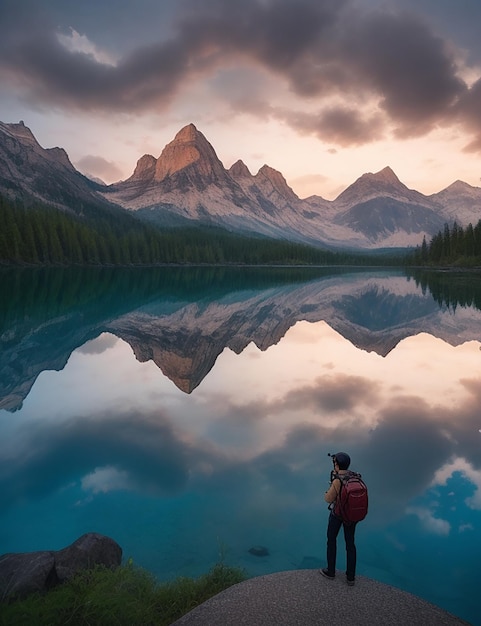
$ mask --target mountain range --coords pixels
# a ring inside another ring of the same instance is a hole
[[[437,194],[425,195],[404,185],[389,166],[378,172],[364,174],[332,201],[314,195],[301,200],[288,185],[282,173],[266,165],[253,175],[240,159],[227,170],[205,137],[193,124],[186,125],[162,151],[159,157],[146,154],[139,159],[133,173],[128,179],[107,186],[76,171],[63,148],[43,149],[24,123],[8,124],[0,122],[0,192],[25,201],[39,200],[69,211],[82,212],[84,206],[95,206],[99,210],[119,210],[131,212],[143,220],[167,227],[205,225],[215,225],[240,234],[253,234],[329,248],[373,249],[415,246],[420,244],[424,235],[428,239],[442,229],[445,223],[476,224],[481,217],[481,189],[458,180]]]

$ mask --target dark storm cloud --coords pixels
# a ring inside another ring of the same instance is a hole
[[[442,33],[459,47],[467,52],[469,62],[477,64],[481,61],[481,39],[479,35],[479,26],[481,22],[481,3],[477,0],[463,0],[456,2],[449,0],[404,0],[404,5],[414,11],[422,13],[434,28]],[[392,0],[394,6],[398,0]]]
[[[295,409],[301,406],[312,409],[321,409],[325,411],[336,412],[353,410],[361,404],[377,405],[378,399],[378,385],[366,378],[355,376],[341,375],[337,376],[317,378],[315,385],[294,390],[288,393],[280,402],[276,403],[277,408]]]
[[[397,396],[381,406],[376,391],[355,377],[343,377],[326,385],[326,393],[321,399],[324,408],[329,408],[334,416],[339,409],[352,411],[352,419],[348,422],[342,421],[337,429],[331,425],[299,424],[288,431],[283,441],[245,462],[232,460],[218,468],[214,465],[212,474],[205,478],[202,488],[216,492],[233,490],[240,502],[247,501],[265,484],[269,484],[277,495],[291,507],[294,498],[300,508],[308,502],[318,501],[327,484],[331,463],[326,453],[345,449],[351,456],[353,469],[361,472],[369,485],[372,499],[370,518],[373,523],[385,524],[388,519],[403,515],[407,505],[428,490],[436,471],[457,456],[463,457],[477,469],[481,469],[481,455],[478,436],[480,422],[478,406],[481,399],[481,380],[472,380],[463,382],[472,395],[451,411],[431,406],[417,396]],[[267,415],[273,417],[285,408],[319,405],[319,395],[313,390],[304,389],[286,395],[286,401],[256,406],[258,420]],[[367,430],[362,414],[369,410],[376,418],[377,426]],[[351,398],[343,405],[340,398],[343,392]],[[356,393],[364,400],[363,406],[355,402]],[[369,409],[364,408],[371,397],[375,404]],[[231,415],[227,409],[226,420]]]
[[[27,20],[23,2],[15,3],[6,0],[1,11],[0,44],[2,80],[13,81],[32,102],[53,104],[60,107],[103,111],[136,112],[166,108],[186,83],[200,76],[205,77],[234,62],[258,65],[279,77],[299,96],[319,99],[319,114],[303,120],[302,130],[343,145],[358,144],[379,138],[382,133],[381,117],[364,119],[352,109],[322,105],[323,98],[335,95],[348,100],[365,101],[372,97],[386,114],[386,121],[400,137],[420,135],[439,125],[458,121],[477,134],[481,133],[481,122],[472,112],[479,99],[476,87],[470,90],[459,76],[455,61],[443,38],[434,33],[431,26],[417,15],[385,10],[366,11],[352,1],[333,2],[329,0],[249,0],[239,3],[216,0],[181,1],[169,5],[171,15],[174,5],[177,10],[176,24],[168,33],[162,32],[157,41],[140,42],[136,49],[125,49],[116,65],[101,64],[90,54],[70,51],[59,42],[55,12],[39,23],[36,14],[47,7],[42,4],[31,5]],[[266,102],[258,101],[259,112],[264,116],[268,108]],[[296,111],[284,118],[296,128]],[[81,28],[75,23],[63,23],[61,28]],[[95,31],[97,47],[102,47],[101,34]],[[246,101],[250,113],[255,109],[255,102]],[[77,18],[88,34],[86,22]],[[242,98],[235,104],[242,111]],[[470,149],[478,145],[475,138]],[[96,15],[92,6],[92,21]]]
[[[481,378],[461,381],[470,395],[453,409],[438,408],[415,396],[397,396],[386,402],[382,402],[378,387],[366,378],[345,375],[320,378],[315,386],[300,388],[290,392],[276,402],[244,406],[245,414],[260,420],[267,415],[272,419],[286,410],[299,410],[327,412],[332,416],[349,413],[353,418],[348,422],[343,419],[338,427],[308,424],[300,424],[288,432],[283,443],[250,461],[249,469],[238,470],[245,476],[249,471],[275,472],[275,467],[282,468],[283,479],[293,486],[307,472],[310,481],[317,465],[321,473],[330,469],[325,457],[327,452],[345,449],[351,453],[355,467],[368,479],[374,494],[382,495],[384,514],[397,515],[411,499],[421,494],[429,487],[436,471],[456,456],[464,457],[477,470],[481,470],[481,450],[479,444],[481,389]],[[377,425],[368,432],[363,417],[367,412],[375,418]],[[242,419],[242,412],[236,408],[236,417]],[[231,413],[228,407],[225,418],[229,419]],[[299,475],[291,468],[298,467]]]
[[[392,489],[391,496],[394,500],[399,497],[404,501],[412,495],[412,491],[420,488],[424,489],[430,482],[436,470],[448,460],[453,449],[453,445],[443,433],[440,424],[432,420],[432,410],[425,402],[415,397],[401,397],[393,399],[389,406],[380,413],[380,422],[371,435],[369,446],[369,451],[378,470],[373,478],[374,484],[384,482],[388,473]]]
[[[184,488],[188,481],[189,472],[201,461],[214,456],[207,448],[190,446],[175,429],[167,418],[161,414],[148,414],[136,413],[117,416],[97,415],[91,418],[77,418],[60,425],[41,425],[31,426],[28,433],[23,433],[24,443],[28,448],[28,454],[18,454],[14,461],[4,457],[0,462],[0,485],[4,506],[24,496],[36,497],[57,489],[101,467],[110,466],[128,473],[131,482],[140,492],[163,493],[175,493]],[[215,464],[222,464],[218,458]]]
[[[202,50],[205,46],[218,46],[223,53],[243,54],[282,74],[297,66],[298,61],[307,55],[310,49],[335,23],[347,0],[337,2],[304,0],[273,0],[269,1],[247,0],[241,3],[226,2],[226,0],[202,0],[184,4],[190,8],[181,19],[181,33],[185,41],[189,41],[194,48]]]
[[[396,396],[378,413],[379,423],[370,434],[367,444],[360,447],[356,458],[360,466],[364,467],[371,486],[374,492],[383,492],[382,508],[395,514],[400,508],[400,503],[406,503],[421,494],[430,486],[435,472],[456,457],[464,458],[477,471],[481,470],[481,451],[478,432],[481,425],[479,410],[481,399],[481,379],[469,379],[461,382],[471,394],[465,401],[461,401],[452,409],[440,408],[429,405],[418,397]]]
[[[253,435],[246,437],[245,458],[175,427],[166,414],[137,412],[117,415],[98,414],[87,418],[78,417],[61,424],[48,422],[32,424],[18,430],[0,450],[0,487],[4,509],[21,499],[40,498],[89,476],[85,486],[102,491],[102,473],[94,471],[103,468],[116,468],[120,480],[127,478],[127,487],[141,494],[170,495],[192,490],[220,497],[231,497],[234,507],[247,507],[254,493],[265,501],[268,492],[281,507],[301,507],[318,500],[326,487],[331,465],[327,453],[345,449],[353,458],[353,469],[361,471],[369,484],[373,498],[372,518],[400,515],[409,501],[428,490],[436,471],[457,456],[465,458],[476,469],[481,469],[481,453],[479,445],[481,379],[462,381],[470,396],[453,409],[437,409],[417,397],[395,396],[384,406],[380,405],[377,391],[369,382],[358,377],[333,378],[318,389],[304,389],[286,394],[285,401],[258,406],[256,416],[260,420],[268,414],[271,419],[284,408],[323,407],[334,415],[341,410],[350,411],[353,419],[340,421],[338,428],[330,422],[326,424],[299,423],[288,430],[281,442],[255,454],[249,454],[251,440],[256,437],[255,421],[251,417],[243,427]],[[250,414],[247,406],[232,417],[228,406],[225,413],[225,422],[242,421]],[[371,429],[366,426],[363,415],[367,410],[378,424]],[[226,429],[223,418],[216,420]],[[270,491],[262,491],[267,484]]]
[[[378,13],[360,19],[359,24],[351,29],[347,48],[351,53],[353,66],[359,70],[365,85],[371,84],[375,92],[381,96],[381,106],[398,126],[399,134],[415,135],[431,128],[434,123],[441,122],[448,115],[453,104],[466,90],[466,85],[456,74],[457,68],[443,40],[430,32],[429,28],[413,16],[404,14],[398,15]]]
[[[453,434],[455,440],[466,453],[467,457],[476,469],[481,469],[481,419],[479,407],[481,406],[481,378],[465,379],[460,381],[470,394],[468,400],[460,407],[460,411],[447,412],[444,417],[446,429]]]
[[[385,122],[381,115],[372,115],[366,118],[358,110],[340,106],[338,107],[329,107],[317,115],[313,115],[301,113],[286,113],[278,117],[303,134],[313,134],[323,140],[342,146],[360,145],[383,137],[385,130]]]
[[[167,104],[173,96],[186,71],[185,65],[189,62],[185,51],[177,42],[168,42],[161,45],[139,49],[115,66],[99,63],[89,54],[68,51],[52,33],[33,35],[29,40],[3,48],[0,68],[10,72],[27,87],[28,97],[33,100],[39,99],[45,103],[52,102],[57,106],[104,111],[111,110],[131,112],[138,107],[147,109],[155,102]]]
[[[474,83],[469,91],[459,103],[456,110],[457,119],[460,123],[465,125],[474,135],[473,140],[464,148],[468,152],[481,152],[481,117],[480,113],[481,109],[481,78]]]
[[[230,403],[228,398],[220,395],[213,399],[209,398],[210,405],[222,418],[221,428],[231,424],[251,425],[269,416],[274,416],[286,411],[295,411],[302,407],[311,413],[318,411],[336,413],[354,411],[360,406],[376,407],[380,401],[378,383],[372,381],[367,378],[342,374],[335,376],[325,376],[317,378],[312,385],[306,385],[290,391],[278,399],[262,403],[258,401],[240,405]],[[219,427],[217,423],[212,426],[213,431]]]

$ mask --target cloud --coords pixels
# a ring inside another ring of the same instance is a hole
[[[481,78],[474,83],[470,89],[459,102],[456,111],[457,121],[461,124],[463,124],[475,135],[473,139],[464,149],[468,152],[481,152],[481,116],[478,114],[481,109]]]
[[[365,85],[371,85],[380,98],[380,106],[397,126],[397,133],[401,136],[416,136],[428,131],[450,114],[450,109],[467,90],[465,83],[458,75],[455,60],[443,39],[431,32],[428,26],[411,14],[397,14],[377,12],[372,15],[364,16],[350,32],[350,40],[347,48],[352,55],[353,68],[359,71]]]
[[[81,35],[71,27],[67,35],[62,34],[58,34],[59,41],[70,53],[81,53],[89,56],[98,63],[115,66],[115,60],[109,55],[100,49],[88,39],[86,35]]]
[[[21,452],[13,463],[7,449],[0,457],[0,481],[3,497],[3,505],[7,506],[27,494],[31,497],[40,497],[44,494],[83,477],[83,486],[99,492],[102,481],[110,480],[110,484],[119,486],[121,481],[141,493],[172,494],[184,489],[189,480],[189,473],[200,463],[215,461],[215,466],[220,466],[222,454],[217,459],[207,444],[191,445],[186,438],[186,434],[178,431],[163,413],[126,413],[114,416],[105,414],[74,418],[60,425],[31,425],[19,434],[21,438],[14,443],[20,450],[28,449],[28,453]],[[115,468],[115,471],[100,471],[99,468]]]
[[[95,176],[106,182],[116,182],[122,178],[122,172],[116,164],[101,157],[93,155],[86,155],[78,160],[75,164],[76,167],[87,176]]]
[[[360,376],[338,375],[326,375],[315,380],[314,384],[302,386],[288,392],[275,399],[264,402],[259,401],[242,404],[235,404],[222,394],[208,397],[210,409],[218,417],[209,430],[210,437],[224,444],[230,442],[254,444],[259,435],[256,429],[265,419],[281,419],[281,415],[297,410],[302,406],[306,416],[306,421],[311,422],[315,415],[326,415],[335,420],[338,426],[342,425],[348,432],[354,423],[363,419],[356,416],[362,413],[362,408],[367,406],[371,409],[380,403],[378,384]],[[328,423],[327,432],[332,427]]]
[[[324,141],[344,147],[359,145],[382,138],[385,132],[385,121],[380,113],[364,114],[357,109],[353,109],[343,105],[329,107],[316,114],[297,112],[287,112],[275,115],[303,134],[313,135]]]
[[[466,504],[471,508],[481,510],[481,469],[476,470],[471,463],[464,458],[456,457],[438,469],[433,478],[432,485],[446,485],[448,480],[456,473],[459,473],[466,477],[475,487],[475,491],[473,495],[466,499]]]
[[[433,25],[469,54],[469,62],[473,64],[481,62],[481,42],[479,36],[479,23],[481,23],[481,4],[476,0],[463,0],[463,10],[459,10],[459,5],[451,2],[439,2],[439,0],[404,0],[404,4],[413,11],[421,11]]]
[[[38,99],[45,104],[52,103],[61,108],[81,110],[131,112],[137,108],[146,110],[154,104],[169,102],[185,72],[185,65],[188,61],[188,51],[175,41],[161,42],[153,46],[142,46],[119,60],[116,65],[99,61],[99,54],[95,55],[84,46],[65,46],[65,38],[60,38],[41,8],[29,7],[32,13],[26,21],[24,7],[17,7],[7,1],[8,19],[0,27],[0,50],[1,54],[0,73],[23,89],[25,97],[33,101]],[[41,24],[34,23],[37,15]]]
[[[369,380],[356,376],[329,376],[318,380],[316,386],[302,387],[271,402],[232,406],[218,398],[202,397],[202,406],[208,407],[210,421],[203,435],[193,435],[191,431],[180,427],[163,411],[128,411],[80,416],[64,421],[20,424],[0,448],[0,488],[4,510],[19,500],[40,498],[72,483],[78,484],[92,495],[121,490],[156,496],[173,496],[189,491],[228,498],[234,495],[239,510],[251,505],[252,498],[287,508],[312,506],[326,486],[331,465],[326,453],[341,449],[348,451],[353,459],[353,469],[361,471],[368,483],[372,497],[371,520],[387,520],[404,514],[406,507],[434,484],[443,484],[454,471],[462,471],[478,489],[467,503],[472,508],[480,509],[481,478],[479,440],[468,450],[466,442],[473,437],[473,409],[479,407],[477,398],[481,385],[472,382],[472,395],[454,411],[432,407],[417,397],[397,396],[381,404],[379,390]],[[446,533],[447,523],[418,508],[410,510],[436,533]],[[306,413],[306,423],[283,422],[283,412],[302,406]],[[233,436],[241,442],[236,449],[228,445]],[[460,460],[455,454],[461,448],[466,455]]]
[[[208,85],[211,92],[217,99],[228,104],[229,108],[229,113],[241,111],[243,113],[252,115],[260,119],[266,120],[270,117],[275,115],[275,109],[269,101],[273,99],[273,94],[278,94],[282,98],[279,88],[275,80],[265,71],[257,67],[234,66],[219,69],[209,81]]]
[[[339,375],[335,376],[327,376],[316,379],[315,385],[304,387],[288,392],[284,398],[275,404],[275,410],[288,409],[295,409],[302,405],[307,408],[320,409],[330,412],[352,411],[364,403],[374,407],[378,401],[378,385],[366,378],[358,376]]]
[[[386,517],[400,514],[400,502],[405,505],[428,488],[437,469],[446,462],[453,450],[453,444],[441,433],[445,421],[438,423],[435,418],[436,412],[427,403],[415,396],[395,396],[377,413],[377,424],[366,438],[367,445],[360,448],[356,461],[362,469],[367,467],[366,476],[373,493],[382,493],[382,504],[378,501],[373,501],[373,512],[378,510]]]
[[[464,532],[470,530],[474,530],[474,526],[470,523],[466,523],[468,524],[461,524],[458,529],[459,533]]]
[[[111,466],[97,468],[91,473],[85,476],[81,480],[81,486],[83,490],[90,491],[94,494],[103,493],[107,493],[111,491],[124,490],[132,490],[134,486],[131,481],[127,472],[123,471]]]
[[[103,334],[93,340],[87,342],[77,349],[77,351],[83,354],[100,354],[111,348],[118,342],[118,338],[108,333],[101,333]]]
[[[177,14],[168,33],[163,30],[158,40],[144,43],[139,39],[136,48],[125,50],[115,60],[70,23],[67,35],[54,26],[55,13],[46,17],[43,5],[31,5],[32,14],[25,20],[25,11],[6,1],[0,28],[0,73],[5,84],[9,83],[33,103],[84,111],[131,113],[160,112],[169,108],[188,85],[199,79],[213,78],[237,64],[266,71],[295,96],[298,104],[290,103],[287,112],[275,100],[276,96],[233,94],[231,103],[237,112],[281,118],[293,128],[341,146],[354,145],[376,141],[391,131],[400,138],[420,136],[441,125],[459,125],[476,135],[466,149],[480,149],[481,124],[478,114],[481,88],[479,81],[469,88],[461,77],[462,69],[446,40],[416,14],[387,9],[363,10],[360,4],[347,0],[333,3],[329,0],[248,0],[235,4],[222,0],[201,0],[176,3]],[[211,83],[219,96],[223,91],[227,98],[233,86],[225,78]],[[312,114],[312,102],[317,104],[318,113]]]
[[[422,523],[425,528],[430,532],[440,535],[447,535],[450,533],[451,527],[448,521],[434,517],[433,513],[428,509],[424,507],[407,507],[406,512],[408,514],[416,516]]]

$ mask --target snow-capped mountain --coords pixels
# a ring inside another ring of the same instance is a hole
[[[204,224],[216,225],[235,232],[262,235],[319,246],[362,248],[366,249],[419,245],[424,235],[428,238],[456,219],[459,225],[476,224],[481,217],[481,189],[458,181],[439,193],[427,196],[406,187],[388,166],[379,172],[364,174],[331,202],[317,195],[301,200],[290,187],[281,173],[266,165],[253,175],[240,159],[227,170],[203,134],[192,123],[181,129],[159,156],[145,155],[140,158],[134,171],[127,180],[108,186],[100,185],[79,173],[71,164],[65,151],[59,148],[43,149],[23,122],[18,124],[0,124],[0,191],[11,196],[32,197],[64,208],[77,210],[85,202],[119,207],[134,212],[139,217],[161,225]]]
[[[163,224],[186,220],[221,226],[234,231],[252,233],[318,244],[329,239],[325,226],[319,219],[314,226],[307,223],[299,212],[301,202],[280,173],[267,166],[262,167],[256,176],[252,176],[244,164],[239,160],[230,170],[226,170],[210,144],[194,125],[190,124],[177,133],[173,141],[166,146],[157,160],[151,155],[145,155],[139,160],[132,176],[125,181],[112,185],[102,192],[105,198],[126,208],[137,211],[141,216]]]
[[[481,216],[478,206],[481,202],[481,188],[470,188],[470,194],[463,188],[462,205],[453,203],[455,191],[428,196],[404,186],[389,166],[377,173],[367,173],[362,176],[331,202],[316,195],[302,201],[292,190],[281,173],[265,165],[254,176],[240,159],[228,170],[224,169],[213,148],[199,130],[191,124],[181,130],[165,148],[158,159],[150,155],[144,155],[139,161],[132,177],[107,189],[103,195],[109,200],[148,215],[152,219],[166,222],[167,216],[217,224],[235,230],[253,232],[319,245],[340,245],[367,248],[418,245],[424,235],[429,237],[441,230],[445,222],[457,219],[460,224],[476,223]],[[456,206],[462,206],[462,211],[457,211]]]
[[[465,225],[470,222],[474,225],[481,217],[481,189],[470,185],[464,182],[457,180],[445,189],[437,193],[433,194],[430,198],[439,203],[443,208],[443,214],[452,221],[456,221],[461,225]]]

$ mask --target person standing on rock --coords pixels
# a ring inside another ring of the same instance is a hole
[[[330,512],[327,531],[327,567],[320,570],[321,575],[329,579],[334,579],[336,570],[337,541],[337,537],[341,528],[343,528],[346,550],[346,579],[348,585],[355,585],[356,561],[355,531],[357,522],[348,521],[344,521],[340,508],[340,495],[344,480],[350,473],[348,469],[351,462],[350,456],[344,452],[340,452],[330,456],[332,457],[334,468],[331,472],[331,483],[329,488],[326,492],[324,498],[329,505]]]

